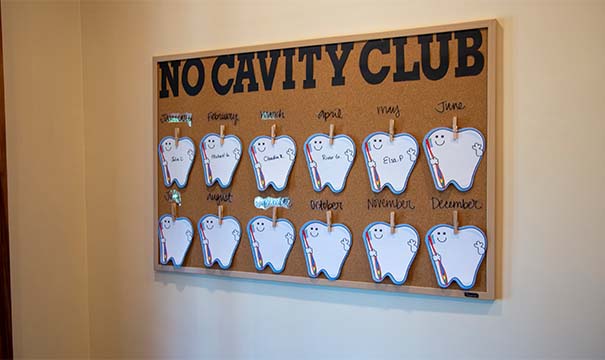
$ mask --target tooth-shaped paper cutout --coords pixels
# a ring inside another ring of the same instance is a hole
[[[420,242],[419,234],[412,226],[405,224],[400,224],[395,227],[395,232],[391,233],[390,223],[382,222],[373,222],[364,229],[363,238],[370,266],[372,278],[376,282],[381,282],[388,276],[393,283],[400,285],[406,281],[410,267],[417,253]]]
[[[208,214],[202,217],[198,223],[198,228],[201,244],[204,263],[205,267],[211,267],[216,261],[222,269],[226,269],[230,267],[241,237],[241,227],[239,222],[234,216],[227,216],[222,218],[222,224],[219,224],[219,219],[216,215]]]
[[[175,137],[169,136],[164,138],[159,142],[158,149],[158,155],[163,174],[164,185],[169,188],[174,182],[180,188],[184,188],[187,184],[189,174],[192,167],[195,156],[195,146],[192,140],[188,137],[183,137],[178,139],[178,146],[175,146]]]
[[[268,265],[274,273],[280,273],[284,270],[286,262],[295,240],[295,230],[293,225],[289,220],[281,218],[276,219],[276,224],[273,228],[273,222],[271,218],[264,216],[256,216],[250,220],[247,226],[247,231],[252,251],[255,266],[258,271],[262,270]]]
[[[322,271],[329,280],[335,280],[339,278],[342,268],[350,250],[352,242],[352,237],[348,228],[342,224],[332,224],[331,232],[328,231],[327,224],[320,221],[313,220],[304,224],[300,231],[300,235],[309,277],[317,278]]]
[[[463,289],[469,289],[474,286],[479,268],[485,256],[487,245],[487,239],[482,230],[475,226],[467,226],[459,227],[457,234],[454,234],[454,229],[451,225],[445,224],[439,224],[431,228],[428,232],[425,239],[429,252],[439,287],[446,288],[454,281]]]
[[[263,192],[270,185],[277,191],[281,191],[286,188],[288,179],[296,157],[296,145],[294,141],[291,137],[284,135],[275,137],[275,142],[273,145],[270,136],[259,136],[252,140],[248,150],[254,171],[258,190]]]
[[[242,151],[242,144],[239,138],[234,135],[226,135],[223,142],[221,146],[220,135],[213,133],[209,133],[203,137],[200,143],[200,151],[202,158],[202,163],[204,171],[204,178],[207,187],[217,182],[221,188],[226,188],[230,186],[241,157]]]
[[[160,255],[160,263],[165,265],[172,261],[173,265],[178,266],[182,265],[185,256],[192,242],[193,236],[193,226],[189,219],[184,217],[179,217],[173,220],[171,214],[164,214],[159,218],[158,229],[158,235]]]
[[[333,145],[329,144],[329,136],[321,133],[317,133],[309,137],[304,144],[304,151],[313,187],[316,192],[320,192],[326,185],[333,193],[339,193],[344,189],[348,175],[350,171],[354,161],[356,153],[355,145],[352,139],[348,136],[341,134],[333,137]]]
[[[418,145],[414,137],[406,133],[401,133],[394,135],[393,141],[390,141],[390,137],[388,133],[384,132],[375,132],[366,137],[362,144],[362,148],[369,177],[372,191],[377,193],[387,187],[395,194],[400,194],[404,192],[409,178],[418,157]]]
[[[474,128],[464,128],[458,130],[458,139],[454,139],[453,129],[443,127],[436,128],[427,133],[423,140],[423,145],[436,189],[443,192],[451,182],[458,190],[464,192],[470,190],[472,186],[475,174],[485,151],[485,141],[481,132]]]

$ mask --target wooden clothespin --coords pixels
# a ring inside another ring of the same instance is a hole
[[[389,126],[389,133],[390,141],[392,142],[394,139],[394,131],[395,123],[394,119],[390,119]]]
[[[222,145],[224,144],[224,140],[225,134],[224,136],[225,129],[225,125],[220,125],[220,135],[219,133],[220,139],[220,145]]]
[[[452,124],[453,136],[454,140],[457,140],[458,138],[458,129],[457,120],[457,116],[454,116],[452,120]]]
[[[180,135],[180,128],[178,127],[176,127],[174,133],[175,143],[175,147],[178,147],[178,143]]]
[[[392,211],[390,213],[390,226],[391,234],[395,233],[396,228],[395,227],[395,213],[396,212]]]
[[[275,227],[276,227],[277,221],[277,207],[273,207],[272,210],[272,226]]]
[[[218,208],[218,224],[221,225],[222,225],[223,217],[223,205],[219,205]]]
[[[273,145],[275,144],[276,130],[276,124],[273,124],[271,127],[271,144]]]
[[[329,144],[331,145],[333,144],[334,132],[334,124],[330,124],[329,131]]]
[[[175,202],[171,202],[171,214],[173,222],[175,221],[178,216],[177,209],[177,203]]]
[[[328,233],[332,231],[331,226],[332,228],[332,211],[330,210],[329,209],[326,213],[326,219]]]
[[[458,212],[459,211],[455,210],[453,212],[453,220],[454,234],[457,234],[458,232],[458,225],[459,227],[458,220]]]

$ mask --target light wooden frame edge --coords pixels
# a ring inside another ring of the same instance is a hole
[[[152,218],[156,219],[158,211],[157,193],[158,189],[157,176],[158,166],[157,153],[157,138],[158,100],[156,91],[158,83],[157,68],[158,62],[198,57],[211,57],[226,54],[231,54],[334,43],[349,42],[404,36],[413,36],[428,33],[435,33],[471,29],[486,28],[488,33],[487,66],[487,104],[488,132],[487,141],[491,150],[487,151],[487,202],[486,206],[488,247],[487,252],[486,291],[433,288],[342,280],[331,280],[319,278],[308,278],[286,275],[237,271],[230,271],[192,267],[178,267],[159,264],[158,237],[157,231],[153,230],[153,267],[155,271],[210,275],[216,275],[229,278],[251,279],[301,284],[306,284],[372,290],[486,300],[496,300],[496,294],[496,228],[496,108],[497,36],[497,19],[475,21],[374,33],[339,36],[230,48],[160,56],[153,56],[152,73],[153,84],[152,91],[154,124],[153,129],[153,151],[154,155],[153,172],[154,205]],[[477,298],[467,296],[468,293],[477,294]]]

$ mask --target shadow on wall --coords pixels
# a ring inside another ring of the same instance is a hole
[[[381,309],[391,309],[412,312],[440,312],[497,316],[501,315],[501,302],[411,294],[335,287],[314,285],[309,285],[234,278],[230,278],[208,275],[160,272],[155,272],[154,277],[155,281],[167,286],[174,284],[177,290],[182,293],[188,287],[202,288],[212,292],[228,292],[257,295],[275,298],[286,298],[313,302],[330,303],[363,307],[371,307]]]

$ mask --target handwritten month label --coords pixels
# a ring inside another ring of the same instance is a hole
[[[342,267],[349,253],[352,242],[352,238],[350,230],[344,224],[333,224],[329,232],[326,223],[314,220],[304,224],[300,231],[300,236],[303,246],[308,274],[312,278],[318,277],[321,272],[330,280],[335,280],[339,278]]]
[[[478,227],[472,226],[464,226],[459,228],[457,234],[454,233],[454,229],[451,225],[443,224],[439,224],[431,228],[428,232],[425,239],[439,286],[446,289],[454,280],[462,289],[469,289],[473,287],[475,283],[478,270],[485,256],[487,247],[487,239],[484,233]]]
[[[290,208],[292,203],[290,197],[262,197],[258,196],[254,198],[254,206],[258,209],[262,209],[264,210],[275,207]]]
[[[239,138],[234,135],[228,135],[223,138],[223,142],[221,145],[221,139],[219,135],[214,133],[209,133],[203,137],[200,143],[200,151],[202,155],[202,159],[206,186],[210,186],[217,182],[221,188],[226,188],[230,186],[235,172],[240,160],[242,151],[242,144]]]
[[[295,232],[293,224],[289,220],[281,218],[277,219],[274,226],[271,218],[264,216],[256,216],[250,220],[247,226],[247,231],[250,242],[254,262],[256,269],[260,271],[269,266],[274,273],[280,273],[284,270],[288,256],[291,250],[295,240]]]
[[[177,142],[173,136],[163,137],[158,146],[158,154],[161,167],[165,186],[168,187],[174,183],[180,188],[184,188],[187,184],[189,174],[192,167],[195,155],[195,146],[192,140],[188,137],[179,138]]]
[[[419,235],[415,228],[406,224],[400,224],[394,227],[394,232],[391,232],[390,224],[383,222],[373,222],[364,229],[363,238],[371,270],[372,277],[375,282],[381,282],[388,276],[393,283],[400,285],[406,281],[410,267],[417,253],[420,242]]]
[[[319,133],[311,136],[307,139],[304,145],[306,159],[313,187],[317,193],[327,186],[332,192],[339,193],[344,189],[346,181],[354,160],[356,154],[355,145],[352,139],[345,135],[338,135],[333,137],[333,143],[330,145],[330,138],[324,134]]]
[[[181,266],[185,256],[192,242],[193,236],[193,226],[188,218],[180,217],[175,219],[174,220],[170,214],[164,214],[159,218],[158,231],[158,238],[160,245],[160,263],[166,266],[171,260],[174,266]]]
[[[288,179],[296,157],[296,145],[294,141],[290,136],[282,135],[275,138],[275,142],[273,144],[270,136],[260,136],[253,139],[249,147],[249,153],[255,173],[255,177],[258,190],[264,192],[270,185],[277,191],[281,191],[286,188]]]
[[[390,189],[394,194],[400,194],[404,192],[409,178],[418,158],[418,145],[414,137],[405,133],[395,134],[392,142],[388,133],[384,132],[375,132],[366,137],[362,144],[362,148],[372,191],[377,193],[381,191],[386,187]]]
[[[465,128],[458,130],[458,136],[455,140],[453,129],[441,127],[442,128],[436,128],[427,133],[423,141],[423,145],[436,189],[443,192],[451,183],[460,191],[464,192],[471,189],[476,171],[483,156],[485,149],[485,141],[481,132],[473,128]]]
[[[241,237],[241,227],[239,222],[235,217],[227,216],[222,218],[222,224],[219,220],[218,216],[211,214],[207,214],[200,219],[198,223],[198,228],[201,244],[204,263],[205,267],[211,267],[216,262],[222,269],[226,269],[230,267]]]

